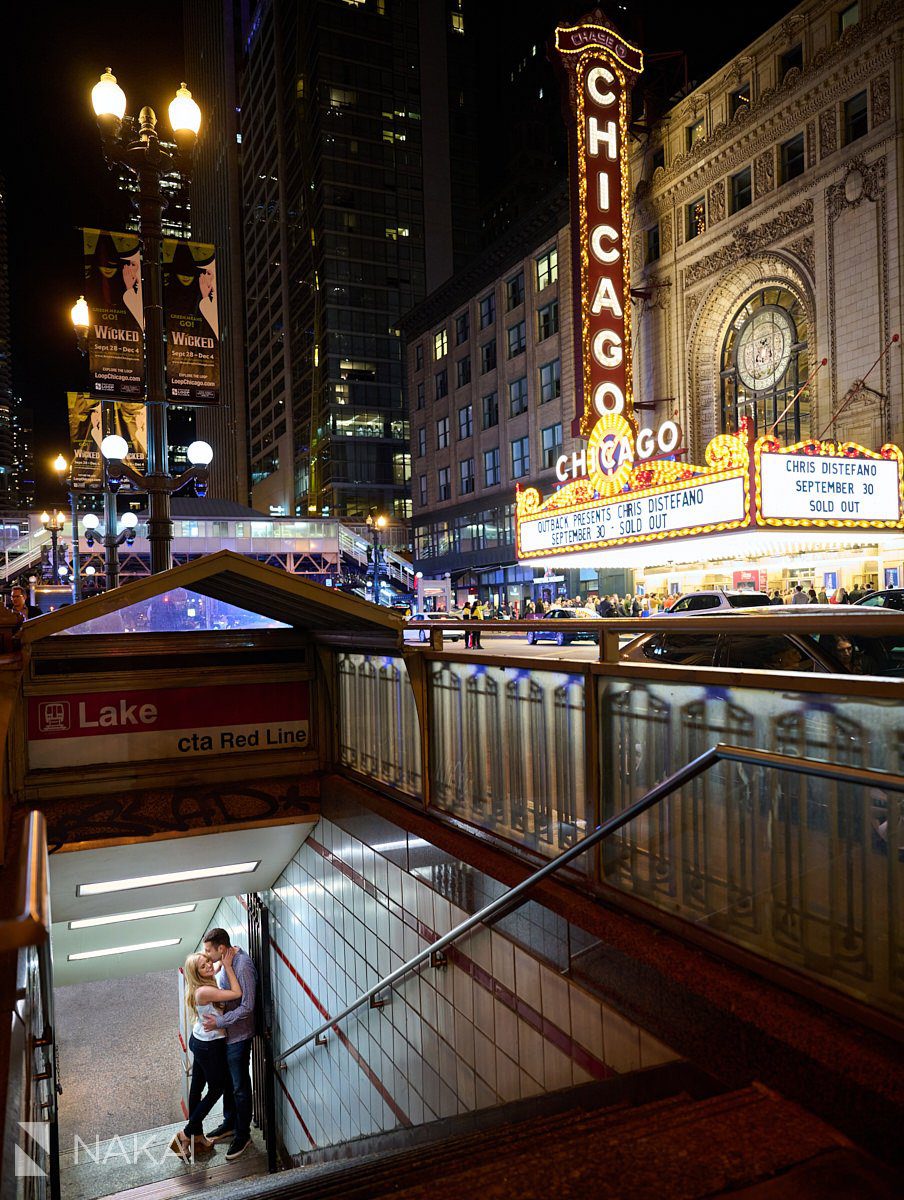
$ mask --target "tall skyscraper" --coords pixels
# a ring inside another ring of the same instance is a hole
[[[192,226],[189,184],[187,177],[174,169],[161,175],[161,189],[166,203],[163,214],[162,227],[164,236],[189,239],[192,235]],[[117,189],[130,200],[130,211],[125,223],[127,229],[137,232],[139,228],[138,206],[139,192],[137,177],[125,165],[117,164],[114,168]],[[174,143],[161,140],[162,147],[170,154],[177,150]]]
[[[362,517],[373,509],[400,517],[408,515],[409,448],[398,319],[476,252],[479,231],[476,141],[476,42],[459,0],[356,0],[261,0],[248,27],[241,87],[242,183],[251,483],[254,506],[275,511]]]
[[[245,311],[243,278],[241,190],[240,173],[241,139],[237,76],[247,5],[240,0],[184,0],[185,67],[203,115],[202,135],[194,155],[191,179],[192,231],[196,240],[213,243],[217,249],[217,290],[221,359],[220,404],[196,410],[198,435],[214,446],[210,488],[211,495],[247,503],[249,493],[245,345]]]
[[[18,509],[33,505],[35,488],[31,439],[31,411],[13,389],[6,188],[4,178],[0,175],[0,509]]]
[[[15,481],[13,431],[13,416],[14,400],[12,388],[11,335],[8,258],[7,220],[5,182],[0,176],[0,506],[15,505]]]

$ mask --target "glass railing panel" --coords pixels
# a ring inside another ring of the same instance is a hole
[[[436,807],[550,857],[569,846],[595,826],[595,814],[586,801],[585,711],[583,674],[435,660],[429,666],[432,741],[431,800]],[[580,859],[579,867],[589,873],[593,862]]]
[[[904,809],[898,793],[729,761],[716,766],[604,843],[601,853],[604,881],[785,965],[798,969],[887,1011],[904,1016]],[[599,684],[603,817],[615,815],[682,764],[720,742],[782,754],[899,773],[904,765],[904,708],[885,699],[723,685],[716,687],[605,678]]]
[[[415,796],[422,794],[422,773],[419,723],[406,665],[401,657],[352,653],[343,653],[338,656],[339,701],[339,757],[342,764],[375,780]]]

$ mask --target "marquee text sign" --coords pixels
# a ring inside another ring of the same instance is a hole
[[[28,699],[28,747],[30,768],[40,769],[124,762],[194,759],[217,755],[306,747],[310,740],[310,694],[306,680],[249,686],[245,684],[40,695]]]
[[[632,416],[630,324],[625,318],[629,288],[629,176],[627,138],[630,77],[639,74],[643,66],[641,52],[623,41],[614,30],[589,21],[576,26],[556,28],[554,48],[558,63],[566,76],[573,119],[568,122],[570,139],[573,278],[575,282],[575,312],[581,315],[576,330],[576,356],[583,369],[577,390],[576,432],[587,438],[599,416],[625,413]]]
[[[657,490],[646,493],[624,494],[614,499],[583,505],[571,511],[553,512],[521,520],[519,529],[521,554],[526,555],[587,549],[603,549],[632,542],[650,541],[680,534],[713,532],[746,524],[748,505],[746,476],[740,475],[732,478],[700,483],[691,482],[678,488]]]
[[[746,423],[740,433],[718,435],[706,448],[704,468],[665,460],[643,461],[632,457],[624,417],[599,420],[590,441],[588,456],[600,440],[600,466],[608,458],[615,469],[607,479],[619,487],[616,495],[600,489],[592,472],[572,480],[543,500],[535,489],[520,489],[517,499],[517,547],[519,557],[545,559],[558,554],[602,550],[621,545],[750,529],[828,529],[872,531],[904,529],[904,453],[892,444],[875,453],[855,443],[806,442],[785,448],[773,438],[763,437],[754,442]]]
[[[900,528],[902,513],[901,451],[895,446],[885,446],[878,454],[853,443],[805,443],[785,449],[772,439],[760,439],[755,446],[756,499],[757,519],[759,524],[851,528],[857,526],[888,528]]]

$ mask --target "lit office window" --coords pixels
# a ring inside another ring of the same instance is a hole
[[[541,403],[549,402],[559,397],[561,393],[561,364],[559,358],[541,366],[539,371],[540,377],[540,397]]]
[[[460,494],[464,495],[473,493],[475,489],[474,460],[473,457],[459,462],[460,476]]]
[[[500,457],[499,448],[497,447],[490,450],[484,451],[484,486],[489,487],[498,485],[500,482]]]
[[[553,247],[536,259],[536,268],[537,290],[541,291],[558,279],[557,247]]]
[[[524,477],[530,473],[530,458],[529,437],[525,436],[511,441],[512,478],[516,479]]]
[[[701,197],[687,205],[686,213],[687,219],[687,241],[691,240],[706,231],[706,216],[705,199]]]
[[[562,454],[563,438],[563,427],[560,423],[541,429],[542,466],[545,470],[554,467],[556,460]]]
[[[551,303],[540,308],[537,313],[538,327],[537,337],[539,341],[543,341],[559,331],[559,310],[558,301],[552,301]]]
[[[508,346],[508,358],[510,359],[524,352],[526,345],[526,324],[523,320],[508,328],[507,332]]]
[[[528,390],[526,377],[522,377],[509,383],[510,416],[514,417],[527,411],[528,405]]]

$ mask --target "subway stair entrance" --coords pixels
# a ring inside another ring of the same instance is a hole
[[[353,793],[323,795],[320,813],[295,826],[252,828],[128,846],[129,870],[157,876],[161,846],[168,867],[206,862],[204,846],[223,864],[243,863],[249,876],[219,880],[212,896],[146,893],[148,903],[199,903],[177,957],[196,945],[207,926],[222,925],[236,943],[251,946],[253,911],[266,910],[268,926],[254,951],[272,972],[272,1009],[267,1016],[279,1171],[270,1176],[206,1164],[174,1165],[166,1178],[140,1181],[123,1175],[70,1200],[129,1195],[135,1200],[181,1195],[298,1196],[463,1195],[558,1195],[645,1196],[653,1171],[657,1196],[706,1196],[762,1186],[787,1186],[801,1195],[828,1195],[826,1177],[856,1181],[838,1195],[891,1196],[887,1173],[832,1126],[764,1085],[728,1086],[690,1066],[675,1049],[628,1016],[571,968],[603,952],[596,938],[536,901],[457,940],[444,959],[412,971],[377,1004],[340,1023],[331,1020],[350,1000],[505,890],[505,885],[421,835],[404,828],[353,799]],[[122,881],[121,846],[51,856],[59,991],[92,982],[80,979],[71,899],[84,885]],[[291,1048],[325,1019],[330,1028],[325,1044]],[[61,1078],[73,1086],[62,1020]],[[139,1062],[128,1086],[142,1086]]]
[[[527,1101],[515,1101],[475,1115],[438,1121],[404,1133],[338,1148],[334,1161],[311,1161],[276,1176],[238,1178],[227,1170],[188,1169],[167,1182],[114,1193],[118,1200],[155,1200],[183,1196],[243,1200],[266,1196],[283,1200],[363,1200],[387,1196],[410,1200],[458,1200],[462,1197],[507,1198],[653,1197],[659,1200],[683,1200],[730,1195],[759,1200],[824,1200],[829,1196],[892,1197],[897,1194],[892,1174],[856,1149],[835,1130],[761,1086],[713,1094],[710,1082],[685,1064],[669,1064],[601,1083],[583,1085]]]

